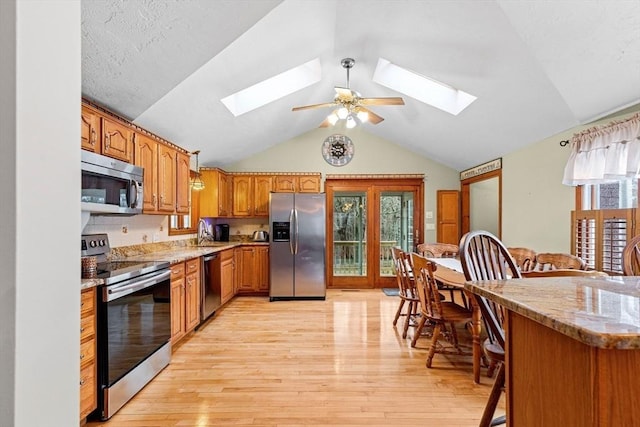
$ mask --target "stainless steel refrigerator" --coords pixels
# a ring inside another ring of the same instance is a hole
[[[325,258],[326,198],[324,193],[270,193],[270,300],[285,299],[325,299],[326,294],[325,271]]]

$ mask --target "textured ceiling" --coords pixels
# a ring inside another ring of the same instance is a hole
[[[182,1],[160,0],[82,0],[83,95],[119,113],[146,128],[189,150],[201,149],[200,165],[224,166],[316,128],[331,109],[290,112],[294,106],[331,101],[334,86],[345,86],[346,75],[339,62],[344,57],[356,58],[349,85],[366,97],[403,96],[406,106],[371,107],[386,120],[377,125],[364,124],[367,131],[458,170],[477,165],[577,125],[640,102],[640,1],[541,1],[289,0]],[[476,102],[455,117],[371,81],[379,57],[477,96]],[[219,101],[224,97],[315,58],[321,58],[322,81],[236,118]]]

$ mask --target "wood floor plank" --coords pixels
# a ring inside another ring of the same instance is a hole
[[[480,385],[473,383],[471,356],[447,356],[436,354],[432,369],[426,369],[425,363],[429,338],[420,337],[416,348],[411,348],[412,328],[406,340],[401,338],[402,331],[391,325],[399,299],[385,295],[379,290],[342,291],[328,289],[326,301],[283,301],[269,302],[267,298],[255,297],[235,298],[216,314],[212,320],[186,338],[173,352],[171,364],[140,392],[108,422],[90,421],[87,426],[127,427],[230,426],[436,426],[469,427],[478,425],[493,380],[483,375]],[[460,341],[470,340],[466,331],[460,330]],[[505,413],[502,401],[496,414]]]

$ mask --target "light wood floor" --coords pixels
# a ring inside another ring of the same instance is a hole
[[[328,290],[326,301],[284,301],[268,302],[268,298],[248,297],[235,298],[199,330],[187,337],[174,351],[171,364],[106,423],[88,422],[88,426],[126,427],[131,426],[353,426],[477,426],[493,381],[483,372],[480,384],[473,384],[471,357],[435,355],[432,369],[425,368],[428,338],[420,338],[417,348],[410,348],[411,329],[407,338],[402,340],[400,325],[393,327],[392,323],[399,297],[385,296],[379,289],[352,291]],[[502,401],[496,413],[505,413]],[[470,340],[463,329],[460,338]]]

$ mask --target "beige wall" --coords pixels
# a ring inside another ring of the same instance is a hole
[[[459,175],[457,171],[407,150],[391,142],[368,133],[364,125],[351,130],[343,130],[342,133],[350,137],[355,147],[355,153],[351,163],[341,167],[334,167],[325,162],[321,153],[321,147],[324,139],[336,131],[331,129],[316,129],[298,137],[270,148],[259,154],[222,168],[228,171],[253,171],[320,172],[324,178],[328,174],[425,174],[425,210],[433,212],[433,218],[424,220],[428,224],[435,225],[436,191],[440,189],[459,189]],[[425,227],[426,241],[435,241],[435,230],[429,230]]]
[[[570,146],[561,147],[558,142],[570,139],[573,134],[594,126],[607,124],[614,120],[618,120],[628,117],[636,111],[640,110],[640,105],[614,116],[583,126],[576,127],[531,145],[520,150],[503,156],[502,239],[507,246],[527,246],[537,251],[562,252],[571,252],[571,212],[575,206],[575,188],[563,185],[562,181],[565,165],[570,153]]]

